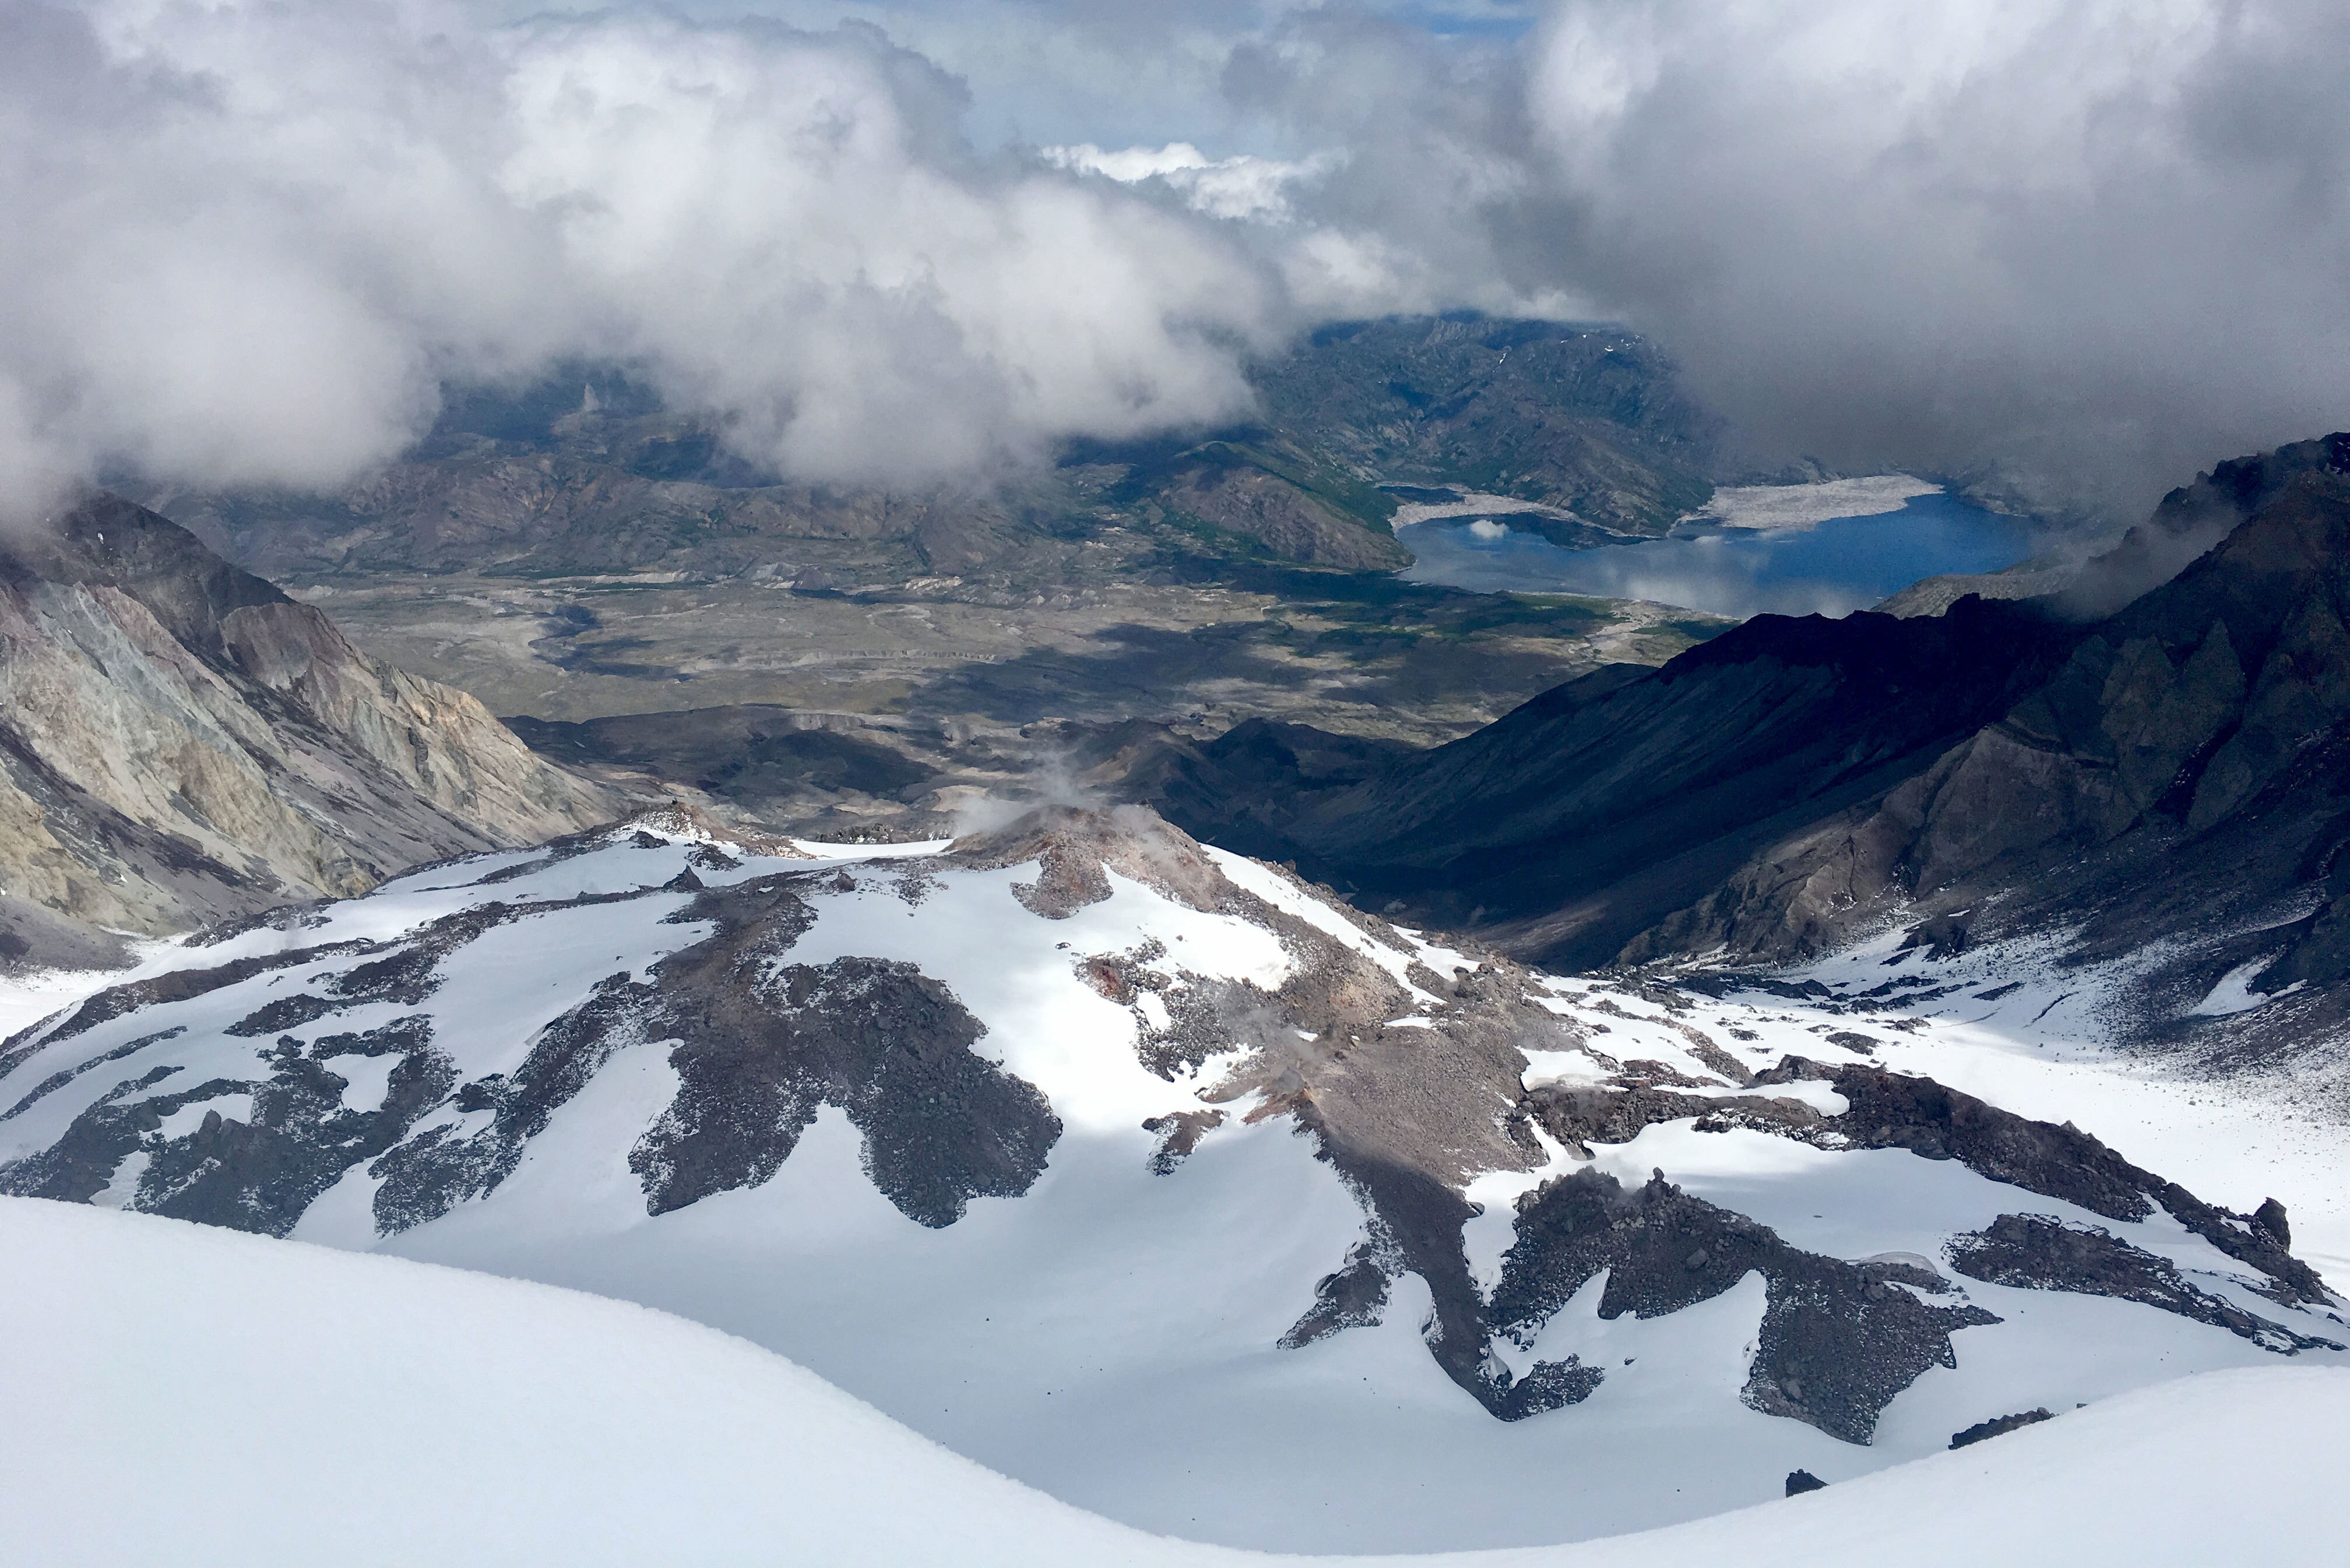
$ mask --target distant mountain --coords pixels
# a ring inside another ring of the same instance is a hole
[[[1206,746],[1177,742],[1139,765],[1132,789],[1201,836],[1281,859],[1414,919],[1470,928],[1513,952],[1563,968],[1711,952],[1746,962],[1817,956],[1898,920],[1938,947],[2059,931],[2077,963],[2136,957],[2114,1003],[2139,1036],[2282,1053],[2350,1025],[2350,929],[2342,854],[2350,828],[2350,435],[2238,462],[2168,499],[2158,519],[2054,597],[1992,603],[1966,597],[1938,617],[1758,618],[1654,670],[1617,668],[1562,686],[1456,743],[1322,775],[1279,767],[1274,736],[1244,727]],[[2069,610],[2126,595],[2162,565],[2168,541],[2234,527],[2174,579],[2098,620],[2068,618]],[[2209,1011],[2223,977],[2241,971],[2251,990],[2222,1016]]]
[[[1896,1067],[1915,1020],[1646,984],[1565,981],[1397,929],[1271,867],[1211,849],[1133,808],[1041,810],[951,843],[879,851],[725,844],[674,816],[451,866],[321,909],[299,930],[260,928],[158,960],[0,1045],[0,1192],[123,1208],[565,1283],[681,1312],[777,1349],[980,1462],[1131,1522],[1254,1545],[1395,1550],[1556,1540],[1662,1522],[1777,1497],[1794,1469],[1835,1481],[1930,1452],[1981,1424],[2221,1366],[2350,1365],[2344,1303],[2293,1251],[2282,1206],[2230,1212],[2070,1127],[2030,1119]]]
[[[457,390],[430,438],[384,471],[334,496],[157,492],[145,498],[249,568],[289,580],[358,571],[467,569],[528,576],[660,570],[737,576],[787,558],[819,588],[934,574],[991,574],[1059,582],[1075,541],[1113,545],[1135,569],[1281,560],[1350,571],[1391,571],[1409,562],[1387,526],[1396,504],[1378,483],[1457,484],[1571,508],[1608,529],[1657,534],[1705,501],[1716,422],[1675,389],[1672,365],[1647,341],[1617,328],[1452,317],[1400,318],[1326,327],[1250,369],[1260,403],[1256,417],[1229,429],[1118,445],[1074,442],[1056,467],[986,485],[900,493],[779,483],[729,452],[707,424],[674,412],[610,367],[572,367],[521,391]]]
[[[1393,481],[1497,493],[1570,510],[1585,522],[1618,532],[1660,534],[1707,502],[1721,421],[1679,390],[1673,363],[1648,340],[1616,327],[1492,318],[1466,314],[1339,324],[1319,327],[1290,354],[1262,365],[1253,375],[1270,427],[1351,471]]]
[[[575,830],[615,811],[611,797],[534,755],[468,695],[403,673],[357,652],[323,614],[219,559],[182,529],[124,500],[100,494],[32,531],[0,540],[0,957],[11,961],[96,961],[116,944],[109,931],[155,936],[295,901],[356,894],[417,863]]]

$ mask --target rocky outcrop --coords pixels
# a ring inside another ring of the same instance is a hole
[[[1916,1287],[1910,1272],[1828,1259],[1791,1247],[1766,1225],[1690,1196],[1657,1173],[1646,1186],[1628,1192],[1613,1178],[1587,1168],[1549,1183],[1520,1203],[1517,1234],[1489,1314],[1494,1328],[1531,1345],[1534,1330],[1597,1273],[1607,1273],[1599,1315],[1657,1317],[1716,1297],[1754,1272],[1766,1280],[1767,1304],[1743,1398],[1754,1409],[1800,1419],[1847,1442],[1867,1443],[1883,1407],[1931,1366],[1956,1366],[1950,1335],[1959,1329],[2000,1321],[1978,1307],[1930,1305],[1889,1281]],[[1936,1279],[1922,1288],[1947,1289]]]
[[[2251,1218],[2225,1214],[2184,1189],[2127,1161],[2095,1137],[2068,1124],[2058,1126],[2024,1118],[1939,1083],[1869,1066],[1830,1066],[1791,1056],[1755,1079],[1760,1095],[1774,1085],[1814,1079],[1829,1082],[1848,1107],[1815,1126],[1844,1147],[1903,1149],[1932,1159],[1955,1159],[1990,1179],[2069,1203],[2108,1219],[2137,1222],[2159,1210],[2229,1257],[2263,1274],[2262,1293],[2287,1305],[2325,1302],[2328,1290],[2314,1270],[2291,1255],[2280,1206],[2272,1199]]]
[[[1951,1450],[1965,1447],[2053,1418],[2053,1413],[2042,1407],[2029,1410],[1985,1420],[1952,1435],[1949,1446]]]
[[[2342,1349],[2336,1341],[2297,1334],[2189,1282],[2171,1262],[2126,1242],[2100,1227],[2067,1224],[2043,1215],[2002,1215],[1983,1231],[1956,1239],[1950,1248],[1952,1267],[1966,1276],[1994,1283],[2115,1297],[2138,1302],[2202,1323],[2221,1327],[2272,1350],[2289,1352],[2314,1348]]]
[[[840,1105],[864,1138],[868,1168],[878,1188],[910,1219],[935,1229],[952,1224],[977,1196],[1018,1197],[1035,1182],[1062,1127],[1040,1093],[970,1050],[986,1031],[949,992],[911,965],[847,957],[820,968],[794,964],[755,979],[745,953],[729,944],[696,959],[672,984],[652,1026],[681,1039],[670,1059],[682,1079],[677,1099],[631,1152],[630,1164],[645,1182],[650,1212],[665,1212],[716,1191],[755,1185],[775,1174],[822,1104]],[[761,931],[752,950],[763,952],[774,942],[773,931]]]
[[[360,893],[393,872],[453,854],[537,841],[610,815],[614,804],[601,792],[532,754],[470,696],[390,668],[357,651],[324,615],[220,560],[183,530],[122,500],[99,495],[0,547],[0,952],[20,961],[70,957],[73,933],[98,929],[154,935],[293,901]]]

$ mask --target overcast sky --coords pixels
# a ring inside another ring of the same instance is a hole
[[[1760,453],[1817,456],[1842,468],[2001,472],[2050,497],[2129,515],[2213,459],[2350,424],[2350,9],[2333,0],[1575,0],[1370,5],[1030,0],[597,8],[444,4],[0,4],[0,493],[123,462],[196,483],[334,485],[393,455],[430,421],[442,380],[527,376],[567,356],[629,359],[677,402],[718,414],[745,453],[809,478],[922,484],[1035,460],[1069,435],[1119,436],[1245,413],[1242,358],[1321,318],[1451,306],[1620,318],[1660,339]]]

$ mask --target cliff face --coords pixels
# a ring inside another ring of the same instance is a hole
[[[2094,888],[2139,906],[2161,885],[2209,883],[2237,906],[2314,885],[2345,842],[2341,794],[2350,762],[2350,440],[2336,437],[2337,464],[2304,471],[2268,494],[2250,519],[2171,582],[2087,629],[2058,668],[2005,711],[1852,821],[1781,846],[1781,866],[1833,887],[1837,897],[1963,897],[2014,887],[2029,903],[2072,903]],[[1827,905],[1827,896],[1787,888],[1771,895],[1752,873],[1714,904]],[[1700,913],[1665,938],[1730,930],[1721,915]],[[2063,888],[2044,881],[2061,867],[2073,867]]]
[[[355,649],[324,615],[222,561],[184,531],[132,504],[104,495],[84,502],[35,535],[0,542],[0,957],[19,961],[91,955],[107,945],[91,929],[154,936],[306,898],[355,894],[411,866],[465,851],[536,842],[610,815],[604,794],[530,753],[472,697],[378,663]]]

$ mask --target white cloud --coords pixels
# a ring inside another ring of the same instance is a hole
[[[1813,455],[1854,471],[1992,472],[2046,500],[2134,519],[2160,492],[2215,460],[2350,424],[2350,6],[2327,0],[1557,0],[1525,40],[1453,46],[1397,21],[1336,5],[1254,18],[1231,37],[1220,79],[1228,146],[1330,149],[1329,168],[1287,188],[1284,244],[1271,255],[1302,310],[1460,307],[1626,319],[1662,340],[1761,459]]]
[[[811,477],[918,482],[1023,459],[1071,434],[1117,436],[1244,412],[1242,358],[1317,317],[1460,307],[1627,318],[1662,339],[1758,447],[1858,468],[2002,469],[2128,512],[2211,458],[2350,423],[2350,13],[2330,0],[1937,0],[1891,9],[1863,0],[1561,0],[1532,36],[1451,37],[1347,5],[1217,0],[1148,9],[1081,0],[891,5],[874,0],[773,0],[803,20],[874,16],[981,83],[978,110],[963,80],[861,22],[815,33],[762,21],[700,25],[635,11],[493,25],[436,0],[329,5],[91,0],[80,10],[0,1],[0,485],[124,461],[197,483],[326,484],[397,452],[427,421],[444,379],[525,375],[568,356],[628,358],[675,400],[716,411],[746,453]],[[1056,144],[1035,151],[1024,103]]]
[[[1861,0],[1752,0],[1729,6],[1682,0],[1560,5],[1525,61],[1532,163],[1544,166],[1555,209],[1529,224],[1520,264],[1562,273],[1658,331],[1752,432],[1845,462],[1965,466],[1995,461],[2058,493],[2121,495],[2128,511],[2215,458],[2340,426],[2350,401],[2350,13],[2327,0],[1936,0],[1892,8]]]
[[[619,323],[619,348],[644,358],[673,394],[733,413],[741,441],[796,472],[821,476],[965,472],[1030,441],[1072,433],[1111,436],[1227,414],[1246,402],[1228,340],[1263,333],[1276,301],[1244,254],[1149,204],[1053,175],[983,170],[934,113],[941,84],[920,64],[868,39],[855,47],[796,36],[750,47],[739,35],[587,24],[531,40],[511,78],[518,145],[499,173],[515,201],[555,218],[565,273]],[[889,79],[891,72],[916,77],[912,92]]]
[[[1190,208],[1212,217],[1239,220],[1280,221],[1292,215],[1290,186],[1314,181],[1344,161],[1339,154],[1325,152],[1292,161],[1243,154],[1211,160],[1189,142],[1172,142],[1159,148],[1136,147],[1107,151],[1090,143],[1041,149],[1045,160],[1057,167],[1101,175],[1122,183],[1136,184],[1156,180],[1179,194]]]
[[[0,259],[0,451],[12,472],[126,462],[198,483],[327,485],[395,453],[429,421],[440,380],[525,373],[568,354],[627,357],[678,401],[717,410],[743,451],[807,478],[910,482],[982,470],[1069,434],[1112,436],[1229,416],[1247,404],[1236,357],[1283,326],[1278,275],[1212,226],[1113,186],[980,157],[961,139],[959,84],[867,28],[825,35],[610,17],[483,32],[434,7],[115,6],[80,14],[11,5],[0,16],[0,201],[12,215]]]

